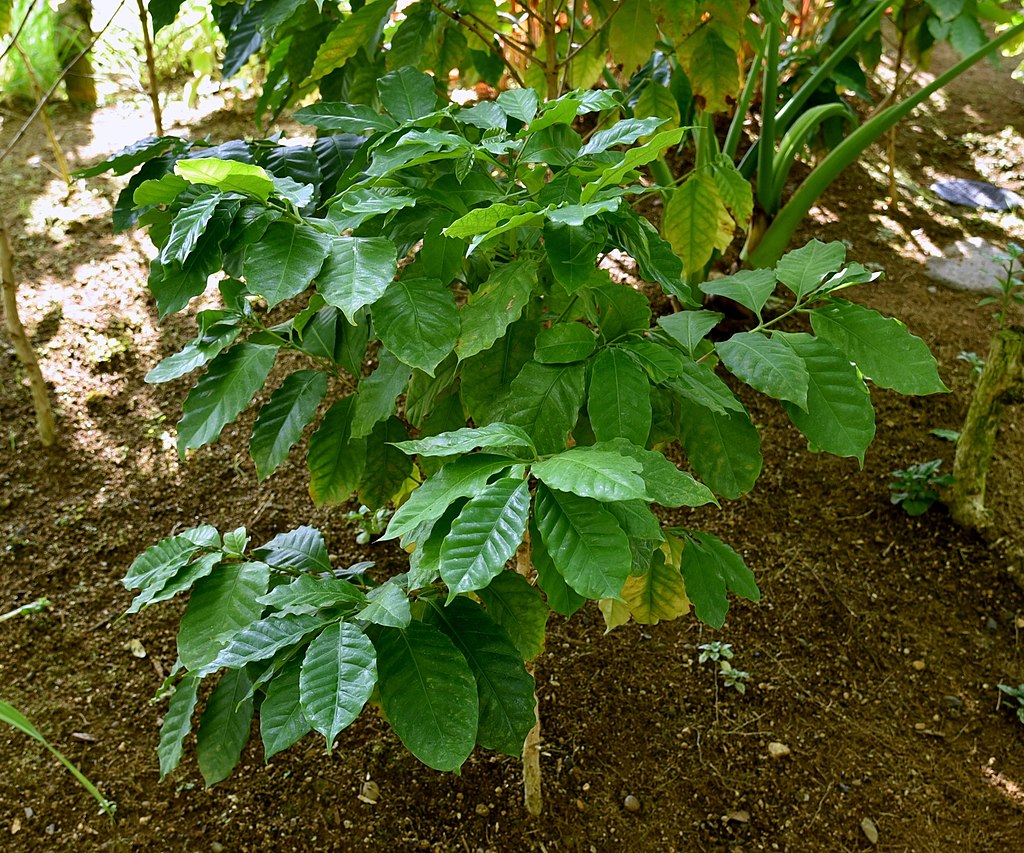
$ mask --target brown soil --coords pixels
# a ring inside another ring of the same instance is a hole
[[[766,451],[765,472],[755,493],[718,511],[691,512],[685,523],[719,534],[744,553],[764,590],[761,604],[735,603],[725,629],[714,633],[690,617],[649,629],[630,625],[607,636],[596,606],[554,622],[537,670],[544,730],[545,817],[533,823],[522,810],[517,761],[477,751],[459,777],[435,774],[412,759],[380,720],[368,713],[343,734],[332,756],[312,737],[265,765],[255,742],[230,780],[205,791],[191,757],[170,781],[158,783],[155,747],[163,707],[148,702],[174,660],[175,604],[119,621],[131,597],[118,582],[133,555],[173,530],[205,520],[227,529],[245,523],[258,541],[303,522],[321,526],[339,560],[371,559],[393,566],[400,556],[385,546],[357,547],[340,509],[314,511],[298,463],[259,487],[245,449],[247,420],[181,466],[168,444],[187,383],[151,387],[141,381],[149,366],[188,339],[188,319],[158,323],[144,287],[148,242],[139,234],[110,237],[108,221],[115,181],[92,181],[65,202],[41,133],[36,130],[0,169],[0,205],[15,235],[23,311],[58,408],[63,444],[45,452],[34,435],[29,397],[11,349],[0,342],[0,612],[46,595],[52,609],[0,627],[0,697],[20,708],[119,805],[115,821],[108,820],[39,745],[8,729],[0,730],[0,850],[316,850],[568,851],[853,850],[870,848],[861,821],[877,825],[879,850],[1015,850],[1024,838],[1024,729],[998,701],[996,683],[1024,683],[1024,594],[1008,577],[1003,549],[955,526],[941,505],[915,520],[888,503],[888,473],[939,456],[950,469],[953,447],[928,432],[961,424],[973,382],[960,351],[985,353],[994,323],[973,297],[934,288],[922,273],[925,249],[971,234],[1002,243],[1024,236],[1020,218],[958,211],[923,199],[906,183],[895,212],[885,210],[879,152],[871,153],[827,194],[798,238],[847,239],[851,258],[885,268],[886,282],[855,297],[902,319],[933,348],[952,394],[922,399],[875,392],[879,429],[865,466],[811,454],[775,404],[749,399]],[[1024,190],[1024,90],[1007,75],[983,66],[951,88],[943,105],[917,115],[900,129],[900,166],[919,187],[939,176],[980,178]],[[149,132],[142,104],[123,104],[88,119],[60,111],[54,116],[72,162],[82,165]],[[1008,411],[990,484],[990,500],[1013,530],[1024,516],[1024,416]],[[697,662],[697,645],[715,638],[733,644],[736,666],[753,677],[745,695],[715,685],[713,669]],[[200,121],[201,130],[225,139],[249,127],[234,111],[216,111]],[[368,778],[381,788],[376,805],[357,799]],[[789,756],[770,758],[771,742],[786,744]],[[19,122],[5,116],[0,147]],[[638,813],[623,807],[627,794],[639,799]]]

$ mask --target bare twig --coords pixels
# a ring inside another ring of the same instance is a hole
[[[65,184],[70,186],[72,182],[67,161],[48,115],[45,110],[41,114],[47,135],[51,145],[60,174]],[[40,81],[28,56],[20,44],[15,41],[14,45],[24,64],[26,72],[32,86],[36,99],[43,97],[43,91]]]
[[[31,0],[23,18],[20,24],[15,32],[11,41],[0,54],[0,63],[14,47],[22,31],[26,25],[35,7],[37,0]]]

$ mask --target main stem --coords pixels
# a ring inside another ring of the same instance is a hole
[[[16,295],[17,291],[13,267],[13,255],[5,221],[0,216],[0,285],[6,326],[18,357],[27,374],[35,411],[39,435],[43,446],[52,446],[56,440],[55,424],[44,380],[36,357],[19,316]]]
[[[543,66],[546,84],[547,96],[549,100],[556,99],[560,93],[559,68],[557,54],[557,36],[555,14],[555,6],[553,0],[544,0],[543,6],[542,25],[544,36],[545,58]]]
[[[151,101],[156,132],[158,136],[163,136],[162,113],[159,100],[159,95],[153,43],[150,34],[148,14],[144,0],[137,0],[148,73],[148,94]]]
[[[541,738],[541,727],[539,709],[539,699],[535,688],[534,698],[535,702],[535,724],[528,734],[524,743],[522,756],[524,791],[524,802],[527,812],[534,818],[541,816],[543,806],[542,791],[542,776],[540,764]],[[526,538],[519,548],[516,555],[516,571],[529,580],[532,575],[531,549],[528,532]],[[529,675],[534,676],[535,667],[532,661],[528,661],[525,665]]]

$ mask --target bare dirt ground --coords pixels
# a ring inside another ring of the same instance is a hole
[[[995,323],[974,297],[937,288],[922,274],[925,254],[964,236],[1024,242],[1020,217],[953,209],[914,191],[938,177],[969,177],[1024,191],[1024,87],[987,65],[973,71],[900,129],[898,151],[905,181],[896,210],[887,210],[880,151],[872,152],[830,189],[798,238],[846,239],[851,259],[885,268],[885,282],[854,296],[902,320],[934,349],[950,395],[909,399],[876,390],[879,429],[865,465],[812,455],[775,404],[749,399],[766,453],[765,473],[754,494],[716,510],[671,517],[724,538],[744,553],[764,592],[760,605],[735,602],[724,630],[712,633],[691,617],[650,629],[631,625],[607,635],[596,607],[553,622],[537,672],[544,729],[545,817],[532,823],[521,806],[518,762],[478,750],[459,777],[433,773],[410,757],[382,722],[368,713],[342,735],[332,756],[311,737],[265,765],[255,742],[232,778],[207,791],[189,757],[173,778],[159,784],[155,748],[163,707],[148,702],[174,660],[175,604],[119,621],[131,598],[118,582],[133,555],[165,535],[203,520],[229,529],[244,523],[258,540],[305,522],[320,526],[339,560],[374,559],[387,568],[402,557],[387,545],[358,546],[340,507],[315,511],[298,464],[258,486],[245,446],[247,421],[228,429],[220,442],[179,465],[171,443],[186,383],[154,387],[141,382],[149,367],[191,336],[187,317],[159,324],[144,285],[150,246],[142,234],[110,235],[109,216],[117,181],[100,179],[78,187],[66,201],[38,127],[0,169],[0,204],[15,237],[23,312],[58,409],[62,443],[47,452],[34,436],[30,400],[12,350],[0,340],[0,613],[46,595],[50,610],[0,625],[0,697],[18,706],[118,804],[116,820],[107,819],[37,743],[0,729],[0,849],[15,851],[110,850],[255,851],[358,850],[517,851],[851,851],[871,848],[861,821],[877,826],[879,851],[1016,851],[1024,839],[1024,729],[998,700],[996,683],[1024,683],[1024,592],[1009,579],[1003,548],[956,527],[941,506],[914,520],[888,502],[889,471],[938,457],[950,471],[953,447],[928,431],[960,427],[974,380],[958,352],[985,354]],[[143,104],[125,103],[87,117],[59,110],[53,116],[73,165],[85,165],[151,131]],[[1024,506],[1024,416],[1008,411],[990,483],[990,502],[1018,534]],[[735,666],[752,674],[745,695],[721,687],[695,647],[715,638],[733,644]],[[244,110],[207,102],[197,132],[223,139],[249,132]],[[380,787],[376,804],[357,798],[367,779]],[[16,130],[18,116],[4,115],[0,147]],[[771,742],[786,744],[788,756],[770,758]],[[638,813],[623,808],[627,794],[639,799]]]

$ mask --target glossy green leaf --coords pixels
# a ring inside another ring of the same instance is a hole
[[[774,269],[757,269],[755,270],[742,270],[734,274],[702,283],[699,288],[706,294],[726,297],[754,311],[759,316],[765,304],[774,291],[777,283]]]
[[[527,124],[532,121],[536,114],[539,106],[539,100],[536,92],[532,89],[509,89],[499,93],[496,100],[497,104],[506,114]]]
[[[122,581],[126,589],[145,589],[153,587],[160,588],[182,568],[203,546],[216,548],[220,543],[216,528],[204,525],[165,539],[148,548],[134,559]]]
[[[223,558],[220,552],[204,554],[204,555],[183,566],[166,584],[149,586],[135,597],[126,613],[131,614],[139,612],[142,608],[153,604],[168,600],[176,595],[189,589],[200,579],[209,575]]]
[[[350,434],[357,439],[370,434],[377,423],[390,417],[394,412],[398,396],[405,391],[412,373],[412,369],[399,361],[388,350],[384,349],[380,352],[378,365],[371,375],[361,380],[356,394]]]
[[[443,608],[436,601],[428,613],[431,619],[452,641],[465,658],[476,681],[479,706],[479,721],[476,739],[481,746],[516,757],[521,756],[525,738],[536,722],[535,680],[526,670],[519,651],[507,633],[477,604],[464,597],[459,597]]]
[[[700,620],[717,629],[722,628],[729,606],[728,591],[752,601],[759,601],[760,595],[753,574],[745,564],[741,556],[715,536],[704,533],[689,533],[682,552],[681,570],[685,583],[685,592],[694,607],[695,613]]]
[[[784,255],[776,266],[776,278],[797,296],[802,297],[816,290],[827,275],[837,272],[844,263],[846,255],[846,246],[840,242],[824,243],[813,238],[808,244]]]
[[[806,411],[788,403],[783,404],[790,419],[805,436],[812,451],[832,453],[837,456],[856,458],[863,465],[865,452],[875,433],[874,411],[869,393],[857,370],[847,358],[827,343],[802,333],[776,333],[776,337],[792,349],[804,362],[808,370],[809,380]]]
[[[640,464],[639,472],[646,492],[644,499],[669,507],[689,506],[694,507],[716,502],[713,493],[704,485],[698,482],[689,474],[680,470],[661,452],[645,449],[622,438],[594,445],[595,450],[620,453]]]
[[[469,414],[478,424],[501,419],[500,410],[512,382],[532,356],[539,323],[531,317],[524,317],[508,326],[505,335],[496,341],[494,345],[462,363],[459,370],[460,379],[459,392]]]
[[[290,374],[261,409],[254,424],[249,446],[259,479],[263,480],[287,459],[291,447],[300,439],[305,428],[312,420],[327,390],[328,381],[325,374],[315,369]]]
[[[537,281],[537,262],[533,260],[518,260],[501,266],[489,277],[461,310],[461,333],[455,350],[460,360],[465,360],[492,347],[505,333],[510,324],[518,319],[531,296]]]
[[[342,309],[351,324],[356,321],[360,309],[377,301],[385,292],[397,272],[397,249],[390,240],[379,237],[338,237],[331,241],[326,260],[317,278],[317,288],[328,303]]]
[[[537,573],[537,585],[544,593],[551,609],[564,616],[569,617],[583,606],[587,599],[571,587],[556,567],[545,545],[536,524],[536,519],[532,518],[530,524],[531,551],[532,561]]]
[[[664,149],[678,144],[689,128],[676,128],[674,129],[657,133],[647,143],[627,149],[620,164],[603,172],[599,179],[588,184],[584,187],[581,197],[581,203],[589,202],[602,188],[620,184],[628,174],[658,158]]]
[[[593,331],[579,322],[558,323],[543,331],[537,336],[534,354],[534,360],[542,364],[564,364],[583,361],[593,354],[597,344],[597,339]]]
[[[342,66],[363,47],[371,54],[376,51],[376,39],[393,6],[392,0],[373,0],[350,14],[331,30],[325,41],[320,45],[308,80],[305,85],[318,81]]]
[[[397,446],[407,454],[441,457],[464,454],[476,449],[491,450],[502,450],[510,447],[533,449],[532,439],[521,428],[502,423],[494,423],[478,428],[463,428],[417,440],[400,442]]]
[[[336,239],[306,226],[279,221],[271,224],[259,241],[246,247],[242,270],[250,291],[265,298],[270,307],[305,290],[320,271]]]
[[[260,707],[260,730],[267,762],[274,755],[290,747],[311,731],[312,727],[302,711],[299,682],[302,658],[294,657],[286,663],[269,684],[265,697]]]
[[[408,492],[418,479],[415,463],[395,445],[408,438],[408,432],[404,424],[394,415],[377,423],[366,440],[366,462],[362,477],[357,487],[357,492],[360,502],[372,510],[378,510]]]
[[[377,87],[382,107],[397,120],[404,123],[424,116],[434,111],[437,101],[434,78],[407,66],[390,73],[378,80]]]
[[[524,479],[504,478],[486,486],[473,496],[454,520],[440,550],[440,575],[449,588],[449,602],[460,593],[485,588],[512,557],[523,540],[526,530],[531,500],[529,482]]]
[[[745,411],[717,412],[685,399],[680,400],[680,439],[692,468],[715,493],[734,500],[752,489],[763,467],[759,434]]]
[[[160,259],[165,264],[185,261],[191,253],[214,213],[221,198],[218,192],[208,192],[203,194],[176,215],[171,225],[170,234],[160,253]]]
[[[189,343],[178,352],[163,359],[146,374],[144,381],[148,384],[161,384],[181,377],[206,364],[237,338],[241,331],[240,327],[235,325],[218,324],[204,338]]]
[[[737,377],[758,391],[776,399],[790,401],[803,410],[807,405],[808,372],[801,358],[783,343],[759,332],[742,332],[714,345],[724,365]]]
[[[568,434],[575,425],[584,398],[584,368],[582,364],[564,365],[542,365],[532,361],[527,363],[512,383],[506,398],[502,403],[496,419],[523,428],[533,439],[538,453],[542,455],[559,451],[565,447]]]
[[[367,595],[368,604],[356,614],[356,618],[368,622],[384,626],[403,628],[409,625],[411,618],[410,602],[404,590],[395,583],[386,583],[369,591]]]
[[[303,525],[291,531],[277,535],[266,544],[254,550],[254,555],[274,568],[290,569],[302,572],[331,572],[331,565],[325,541],[319,530]]]
[[[534,512],[536,524],[550,559],[559,573],[575,591],[589,599],[617,598],[630,571],[631,559],[627,537],[611,514],[596,500],[550,489],[541,484],[537,488]]]
[[[264,562],[225,563],[215,572],[195,584],[180,625],[177,643],[178,655],[185,667],[193,671],[201,670],[212,661],[235,634],[259,618],[264,608],[256,599],[266,593],[271,570]]]
[[[826,341],[858,366],[862,373],[880,387],[889,388],[906,395],[922,395],[949,391],[938,375],[936,362],[925,342],[910,333],[899,320],[885,317],[868,308],[842,300],[833,300],[827,305],[809,312],[813,329],[819,338]]]
[[[645,573],[649,568],[654,551],[664,539],[659,521],[652,513],[649,502],[642,500],[606,503],[605,507],[612,514],[627,537],[631,555],[630,576],[633,577]]]
[[[524,225],[528,220],[538,225],[543,219],[543,214],[537,204],[530,202],[522,205],[503,203],[497,203],[473,209],[444,229],[444,235],[453,238],[473,238],[490,232],[508,223],[511,219],[525,214],[532,218],[522,221]]]
[[[329,753],[338,734],[358,717],[373,691],[377,679],[376,652],[372,643],[355,623],[339,622],[328,626],[309,645],[302,664],[299,685],[302,713],[311,726],[325,737]]]
[[[605,246],[607,230],[602,223],[583,222],[579,226],[546,221],[543,228],[545,252],[552,272],[556,280],[566,292],[572,293],[585,286],[591,279],[598,255]]]
[[[742,405],[722,379],[718,376],[710,365],[691,360],[682,359],[678,375],[668,382],[667,386],[683,398],[719,413],[744,411]]]
[[[127,146],[99,163],[87,168],[78,170],[73,173],[76,177],[89,178],[94,177],[108,171],[117,176],[126,174],[146,162],[159,156],[182,141],[178,137],[168,136],[155,137],[149,136]]]
[[[393,130],[399,125],[388,116],[380,114],[366,104],[328,103],[318,103],[298,109],[293,113],[293,118],[302,124],[317,127],[324,130],[358,134],[360,133]]]
[[[200,679],[190,674],[180,681],[171,697],[161,730],[157,750],[159,760],[161,781],[179,765],[183,751],[183,742],[192,729],[192,718],[197,700],[197,693]]]
[[[310,438],[306,464],[310,473],[310,493],[316,506],[345,502],[358,486],[364,472],[366,456],[366,439],[353,439],[351,435],[351,423],[355,399],[350,395],[334,403],[325,415],[319,427]]]
[[[375,330],[386,347],[406,364],[432,375],[438,364],[454,349],[460,334],[460,318],[452,292],[437,279],[412,279],[394,281],[371,308]]]
[[[538,590],[523,576],[514,571],[506,570],[495,576],[487,587],[477,591],[477,595],[487,608],[488,615],[506,631],[518,650],[522,660],[532,660],[543,650],[549,609]]]
[[[640,475],[641,466],[639,462],[612,449],[581,446],[566,450],[531,466],[531,473],[550,488],[604,502],[640,499],[649,500],[643,479]]]
[[[197,733],[197,757],[200,770],[208,787],[214,785],[228,777],[240,759],[242,751],[249,738],[253,711],[252,682],[244,669],[230,670],[223,675],[207,701]]]
[[[384,628],[372,636],[378,657],[379,690],[384,714],[406,747],[422,762],[433,769],[444,771],[458,771],[475,746],[479,720],[479,703],[475,678],[464,656],[437,627],[414,621],[406,629]]]
[[[201,672],[208,673],[222,667],[237,669],[254,662],[268,659],[284,648],[298,643],[323,627],[329,621],[322,616],[303,614],[284,614],[271,616],[252,622],[233,636],[213,661],[205,666]]]
[[[258,598],[259,602],[281,613],[311,614],[321,609],[337,607],[363,606],[366,602],[366,596],[360,589],[348,581],[341,578],[327,577],[311,574],[302,574],[288,582],[276,586],[267,594]]]
[[[623,349],[604,349],[591,364],[587,409],[593,431],[598,440],[623,438],[641,446],[646,445],[652,422],[649,380],[639,361]]]
[[[193,184],[213,186],[224,192],[236,192],[251,196],[265,203],[274,189],[274,184],[267,172],[261,167],[233,160],[225,160],[213,158],[181,159],[175,163],[174,173]]]

